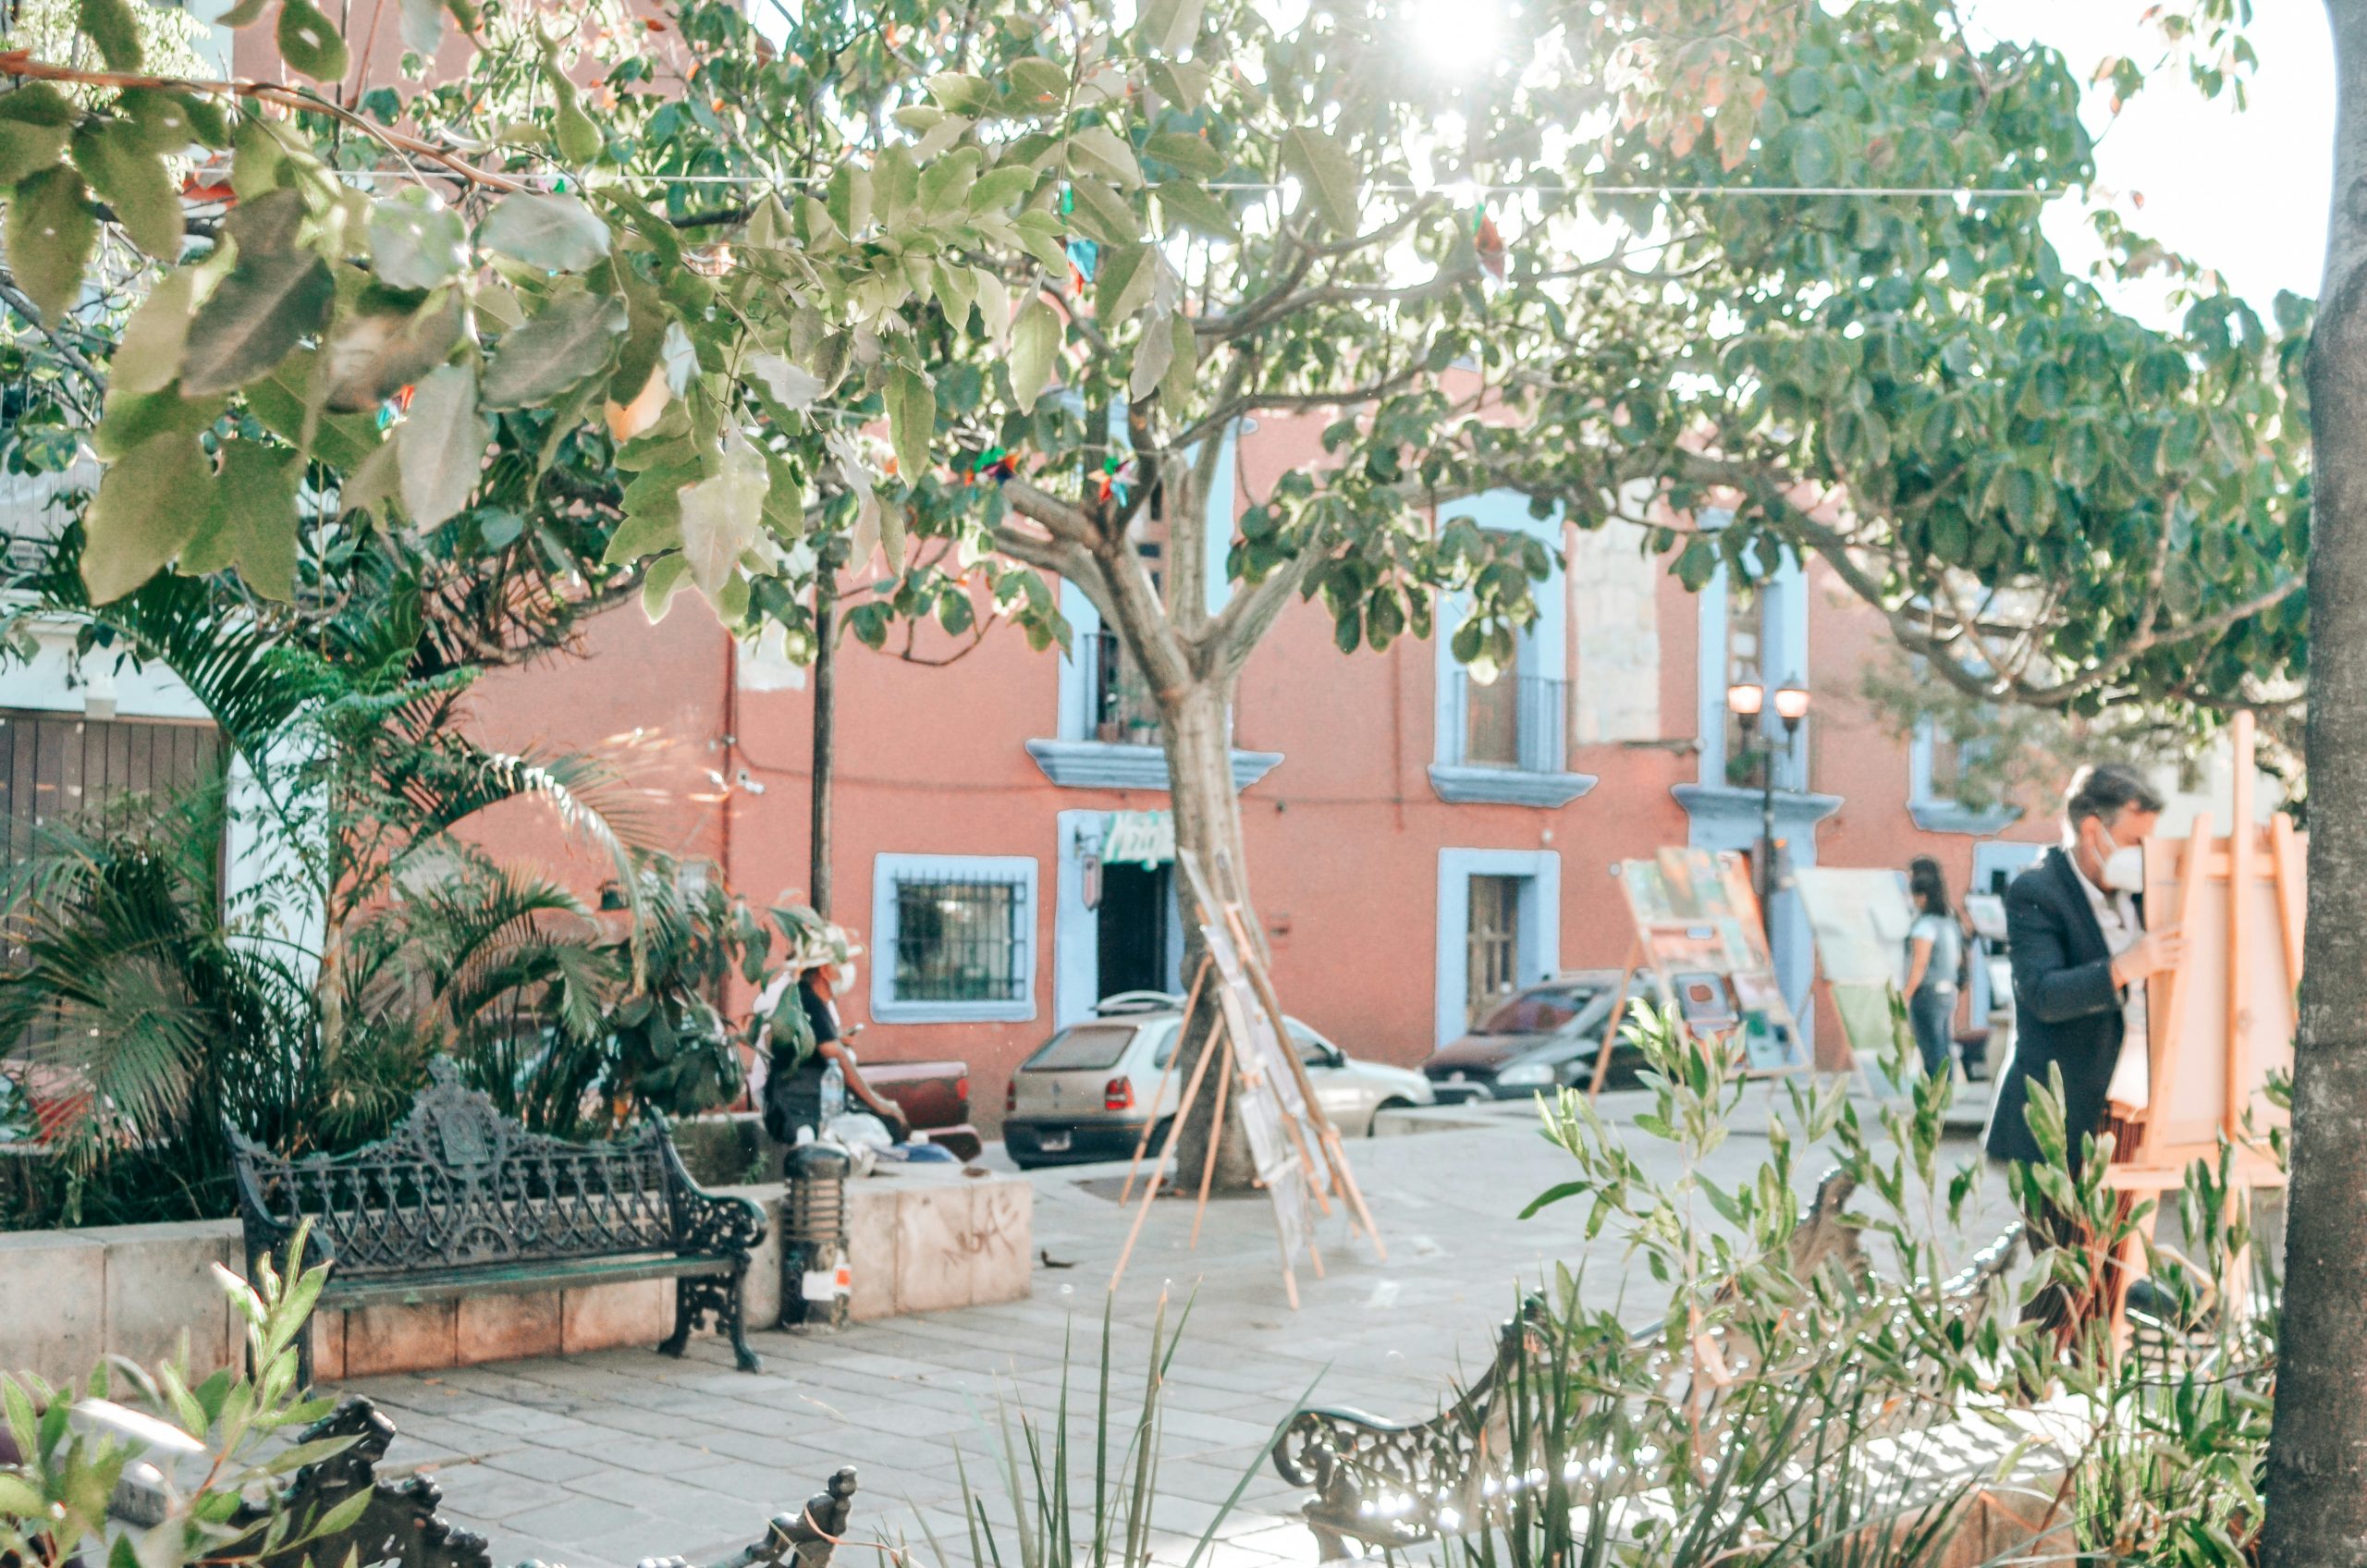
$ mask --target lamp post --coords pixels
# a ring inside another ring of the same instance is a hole
[[[1772,949],[1774,938],[1772,903],[1775,889],[1774,781],[1775,747],[1772,731],[1762,739],[1760,722],[1771,695],[1762,683],[1748,677],[1729,686],[1726,705],[1738,717],[1748,749],[1760,757],[1762,815],[1757,881],[1763,925]],[[1785,744],[1793,740],[1810,705],[1810,692],[1796,683],[1787,683],[1772,693],[1772,703],[1783,727]]]

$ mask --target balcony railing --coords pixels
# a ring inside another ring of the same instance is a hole
[[[1452,678],[1448,762],[1458,766],[1534,773],[1560,773],[1567,770],[1567,682],[1557,679],[1505,675],[1484,686],[1459,670]]]
[[[1159,720],[1147,684],[1125,658],[1117,633],[1104,628],[1078,641],[1077,652],[1088,701],[1089,738],[1107,742],[1157,746],[1160,741]]]

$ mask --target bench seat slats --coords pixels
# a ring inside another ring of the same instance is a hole
[[[730,1275],[736,1266],[730,1258],[654,1256],[435,1270],[396,1278],[368,1278],[340,1282],[334,1276],[322,1292],[321,1301],[331,1305],[410,1305],[518,1292],[636,1281],[649,1279]]]

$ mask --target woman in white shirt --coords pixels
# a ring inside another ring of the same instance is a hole
[[[1936,860],[1919,856],[1909,866],[1908,888],[1918,912],[1908,932],[1908,970],[1905,986],[1909,1020],[1926,1075],[1937,1076],[1949,1072],[1964,936],[1950,900],[1944,874]]]

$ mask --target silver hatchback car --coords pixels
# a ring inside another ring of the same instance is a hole
[[[1063,1028],[1020,1066],[1007,1088],[1003,1131],[1006,1151],[1022,1168],[1131,1158],[1147,1122],[1154,1125],[1154,1151],[1181,1097],[1181,1072],[1169,1073],[1183,1023],[1181,998],[1156,992],[1126,994],[1103,1000],[1093,1018]],[[1420,1072],[1353,1059],[1302,1022],[1286,1018],[1289,1033],[1326,1115],[1344,1134],[1368,1134],[1380,1109],[1433,1104],[1432,1088]]]

